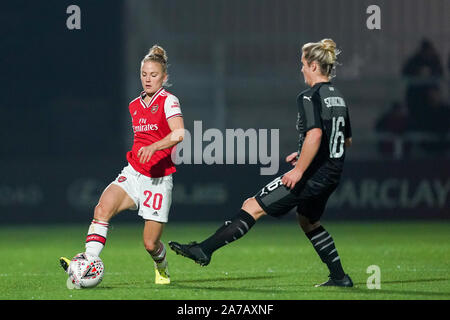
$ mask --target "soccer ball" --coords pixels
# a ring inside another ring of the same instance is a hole
[[[66,283],[68,288],[72,289],[91,288],[97,286],[102,280],[104,272],[104,265],[102,261],[98,256],[94,256],[87,253],[79,253],[70,261],[69,267],[67,271],[69,276]]]

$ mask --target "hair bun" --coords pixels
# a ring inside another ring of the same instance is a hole
[[[168,60],[168,58],[166,52],[163,48],[157,45],[154,45],[149,51],[148,56],[157,56],[161,58],[166,64]]]
[[[321,39],[322,48],[325,50],[334,52],[336,48],[336,43],[331,39],[323,39],[322,41]]]
[[[335,72],[335,68],[338,63],[337,60],[337,56],[340,52],[340,50],[336,48],[336,43],[332,39],[326,38],[318,42],[312,42],[304,44],[302,48],[302,53],[308,64],[309,65],[312,61],[316,61],[320,65],[320,69],[322,74],[328,76],[329,78],[333,77]]]
[[[336,43],[331,39],[324,39],[320,41],[322,49],[328,53],[326,60],[327,63],[330,64],[334,65],[336,63],[337,57],[340,53],[340,50],[336,48]]]

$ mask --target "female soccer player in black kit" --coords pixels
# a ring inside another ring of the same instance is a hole
[[[312,244],[320,258],[327,266],[330,272],[329,280],[316,286],[330,286],[353,287],[352,279],[344,272],[332,237],[321,224],[320,220],[329,197],[337,187],[342,173],[346,148],[351,145],[351,129],[348,109],[341,93],[330,81],[336,62],[336,43],[328,38],[316,43],[307,43],[302,48],[302,72],[306,83],[310,88],[300,93],[297,98],[298,110],[297,128],[299,135],[299,151],[287,156],[286,161],[291,163],[294,168],[271,182],[263,188],[253,197],[244,202],[238,215],[226,222],[211,236],[200,243],[195,242],[185,245],[169,241],[170,248],[177,253],[189,258],[204,266],[208,265],[214,251],[246,234],[259,218],[267,214],[276,217],[284,215],[296,206],[299,224]]]

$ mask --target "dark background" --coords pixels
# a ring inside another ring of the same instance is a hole
[[[337,220],[448,219],[450,215],[449,123],[450,5],[446,0],[374,1],[235,1],[178,1],[174,0],[134,1],[19,1],[2,4],[0,66],[1,70],[0,121],[0,223],[84,222],[91,218],[100,193],[119,173],[126,164],[125,153],[131,146],[131,130],[127,104],[140,93],[139,62],[152,45],[158,42],[169,54],[170,91],[180,99],[187,129],[193,132],[193,122],[201,119],[204,128],[280,129],[280,174],[288,169],[283,157],[296,149],[296,95],[305,87],[300,71],[299,57],[303,43],[333,38],[342,52],[335,82],[346,97],[352,119],[354,147],[349,150],[342,183],[330,201],[324,219]],[[170,221],[190,221],[221,220],[235,213],[245,199],[253,195],[275,176],[260,176],[260,165],[194,165],[180,164],[174,178],[174,195]],[[66,26],[67,6],[77,4],[81,10],[81,30],[69,30]],[[366,7],[376,3],[381,9],[381,30],[368,30]],[[115,218],[119,221],[140,221],[135,212],[128,211]]]

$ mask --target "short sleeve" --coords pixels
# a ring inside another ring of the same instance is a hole
[[[303,94],[301,103],[302,103],[304,114],[305,131],[308,131],[314,128],[322,128],[322,123],[320,113],[320,109],[319,107],[315,105],[313,96],[304,95]]]
[[[178,116],[182,116],[180,105],[178,98],[173,95],[168,95],[165,101],[164,108],[165,115],[167,120],[174,117]]]

